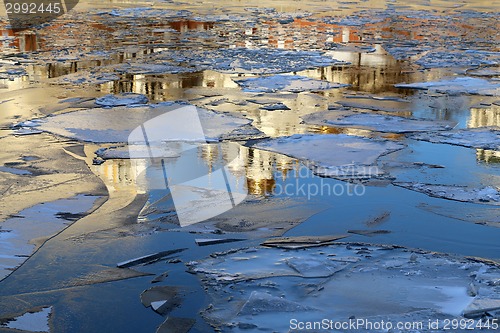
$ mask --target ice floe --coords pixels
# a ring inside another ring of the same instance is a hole
[[[462,129],[444,132],[428,133],[418,133],[411,136],[412,139],[431,142],[432,143],[441,143],[462,146],[472,148],[477,148],[493,150],[500,150],[500,128],[476,128],[474,129]]]
[[[394,324],[399,321],[423,322],[419,332],[446,332],[445,321],[460,318],[479,318],[488,312],[499,308],[499,295],[494,283],[500,278],[500,268],[487,263],[463,258],[392,247],[353,243],[344,243],[296,250],[264,247],[249,248],[213,254],[207,259],[187,263],[190,271],[199,275],[212,300],[211,305],[202,312],[202,316],[214,327],[229,332],[258,332],[268,330],[283,332],[289,331],[295,323],[317,323],[326,317],[336,323],[353,321],[359,325],[353,329],[331,326],[330,330],[346,332],[375,332],[368,324],[383,321]],[[429,318],[435,322],[433,327],[428,326]]]
[[[43,131],[82,141],[101,143],[125,143],[129,141],[129,136],[133,130],[148,122],[156,128],[158,133],[163,133],[162,141],[190,141],[190,133],[184,133],[178,128],[173,128],[170,115],[177,110],[187,107],[195,108],[194,106],[175,104],[152,106],[148,105],[132,108],[121,106],[110,108],[98,108],[76,111],[36,120],[36,131]],[[255,135],[260,133],[250,125],[251,121],[245,118],[216,112],[197,107],[195,112],[201,123],[202,129],[201,135],[208,141],[218,141],[223,137],[230,138],[233,131],[235,136],[241,139],[246,135]],[[104,103],[111,105],[122,102],[110,97]],[[22,123],[17,126],[24,130],[32,126],[26,123]],[[176,122],[178,126],[180,120]]]
[[[397,182],[392,183],[397,186],[424,193],[430,196],[464,202],[480,203],[494,205],[500,205],[500,193],[498,189],[492,186],[488,186],[481,188],[470,188],[466,186],[450,185],[422,184],[424,183]]]
[[[438,131],[450,130],[457,124],[450,121],[442,121],[420,120],[408,118],[375,114],[352,114],[343,116],[339,116],[335,111],[326,111],[324,112],[316,113],[309,115],[303,117],[304,121],[308,123],[320,125],[327,125],[339,127],[346,127],[372,130],[380,132],[399,133]]]
[[[294,75],[271,75],[273,76],[268,76],[252,78],[242,79],[236,81],[243,89],[246,92],[276,92],[280,91],[287,92],[300,92],[314,90],[322,90],[345,87],[349,85],[344,84],[332,83],[327,81],[317,80],[302,76]]]
[[[12,273],[12,270],[24,263],[35,250],[43,244],[43,242],[67,227],[68,224],[84,216],[86,212],[92,208],[98,197],[86,195],[78,195],[69,199],[63,199],[48,203],[42,204],[23,210],[14,217],[8,219],[0,224],[0,280]]]
[[[398,143],[385,140],[376,140],[360,137],[341,134],[339,135],[295,135],[288,137],[279,138],[255,144],[254,147],[283,154],[303,161],[309,163],[315,173],[336,178],[369,178],[379,176],[384,173],[375,166],[378,157],[398,150],[404,148],[403,144]]]
[[[396,84],[394,87],[410,89],[420,89],[433,91],[450,94],[469,94],[493,96],[500,96],[500,82],[491,81],[479,78],[463,77],[458,77],[452,79],[437,81],[422,82],[406,84]]]

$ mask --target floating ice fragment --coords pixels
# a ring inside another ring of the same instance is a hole
[[[322,90],[346,87],[346,84],[332,83],[327,81],[317,80],[302,76],[292,75],[271,75],[273,76],[268,76],[253,78],[243,79],[235,81],[243,88],[243,91],[250,92],[276,92],[280,91],[291,92],[298,92],[314,90]]]
[[[145,95],[132,93],[121,93],[123,94],[116,95],[110,94],[96,99],[96,104],[102,106],[110,107],[135,105],[142,104],[147,104],[149,101]]]
[[[472,148],[477,148],[495,150],[500,150],[500,129],[495,127],[496,128],[484,128],[462,129],[444,132],[430,133],[431,132],[414,134],[410,138],[417,140],[426,141],[434,143],[442,143],[467,147]]]

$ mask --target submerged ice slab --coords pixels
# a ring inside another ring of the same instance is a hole
[[[279,153],[298,159],[310,164],[315,173],[327,176],[343,178],[366,178],[377,177],[383,173],[375,165],[377,159],[381,156],[398,150],[404,148],[404,145],[386,140],[377,140],[341,134],[339,135],[295,135],[288,137],[274,139],[254,145],[254,147]]]
[[[175,137],[171,135],[170,122],[166,122],[168,113],[187,106],[170,103],[170,105],[153,105],[131,108],[121,106],[112,108],[97,108],[66,113],[41,119],[36,124],[36,129],[62,136],[82,141],[101,143],[123,143],[127,142],[132,131],[146,122],[155,118],[158,120],[153,122],[157,128],[163,126],[166,133],[166,141],[184,141],[190,138],[180,133]],[[251,126],[251,121],[245,118],[220,113],[196,107],[197,116],[201,124],[205,138],[209,141],[219,141],[222,136],[230,136],[232,132],[246,125]],[[20,127],[28,127],[23,122]],[[255,135],[256,130],[250,134]],[[242,133],[236,133],[238,137]]]
[[[447,185],[441,185],[417,183],[401,182],[393,182],[394,185],[406,188],[415,191],[424,193],[430,196],[435,197],[458,201],[496,205],[500,205],[500,193],[497,188],[490,186],[482,188],[469,188],[465,186]]]
[[[65,228],[68,224],[85,215],[93,206],[98,197],[94,196],[80,194],[72,198],[59,200],[53,202],[42,204],[32,207],[20,212],[17,216],[0,223],[0,280],[6,277],[16,268],[25,262],[31,255],[44,241]]]
[[[355,114],[340,116],[335,111],[327,111],[308,115],[303,117],[304,121],[312,124],[354,128],[372,130],[380,132],[399,133],[438,131],[450,130],[457,124],[450,121],[441,121],[419,120],[394,116],[388,116],[376,114]]]
[[[500,96],[500,83],[498,82],[488,80],[479,78],[463,77],[460,77],[452,79],[438,81],[422,82],[407,84],[397,84],[394,86],[398,88],[430,90],[442,93],[455,94],[473,94],[477,95]]]
[[[302,76],[294,75],[271,75],[273,76],[268,76],[253,78],[243,79],[235,81],[243,88],[243,91],[248,92],[298,92],[316,90],[324,90],[345,87],[349,85],[344,84],[332,83],[327,81],[317,80]]]
[[[22,331],[35,332],[49,332],[50,329],[49,324],[49,319],[52,313],[52,307],[44,307],[38,311],[34,310],[28,312],[20,316],[6,322],[0,324],[0,328],[6,328],[18,330]]]
[[[132,93],[123,93],[117,95],[109,94],[102,97],[96,99],[96,104],[101,106],[110,107],[123,106],[134,105],[147,104],[149,101],[145,95]]]
[[[301,249],[297,250],[259,247],[213,254],[208,259],[187,263],[190,271],[199,275],[211,298],[211,306],[202,312],[203,317],[216,328],[226,332],[256,332],[267,331],[286,332],[290,330],[290,320],[295,319],[301,322],[316,322],[326,318],[336,321],[363,320],[373,322],[383,320],[391,322],[406,321],[411,317],[412,321],[427,323],[429,318],[441,319],[438,327],[423,326],[419,332],[446,332],[442,320],[460,319],[467,312],[484,314],[486,309],[498,304],[500,294],[494,283],[500,276],[499,267],[477,261],[422,251],[351,243]],[[372,328],[360,326],[355,329],[338,330],[344,332],[374,332]],[[475,296],[469,295],[470,285],[474,285]]]
[[[420,133],[412,135],[411,138],[416,140],[427,141],[433,143],[439,143],[455,145],[473,148],[496,150],[500,150],[500,128],[476,128],[474,129],[463,129],[444,132],[430,133]]]

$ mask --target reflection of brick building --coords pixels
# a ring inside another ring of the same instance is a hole
[[[18,32],[11,29],[2,29],[1,32],[2,39],[2,43],[0,43],[0,52],[5,52],[9,50],[12,50],[16,52],[30,52],[37,51],[39,47],[39,43],[37,35],[35,33],[25,32]]]

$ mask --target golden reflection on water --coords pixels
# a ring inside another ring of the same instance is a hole
[[[225,166],[231,174],[235,184],[231,184],[231,188],[245,189],[249,195],[265,196],[272,193],[277,180],[277,176],[284,180],[290,172],[298,167],[298,163],[293,159],[286,156],[265,151],[246,147],[236,144],[207,144],[198,147],[198,155],[208,168],[208,175],[212,174],[221,164]],[[140,159],[111,159],[100,165],[93,165],[92,170],[104,181],[110,192],[126,191],[140,194],[148,192],[148,182],[144,178],[145,172],[151,164],[150,160]],[[154,162],[159,165],[159,161]]]
[[[468,127],[471,128],[485,127],[500,126],[500,106],[491,106],[484,108],[474,108],[474,107],[470,109],[470,117],[468,123]]]
[[[482,161],[488,163],[500,163],[500,151],[488,150],[480,149],[476,149],[476,156],[478,161]]]

